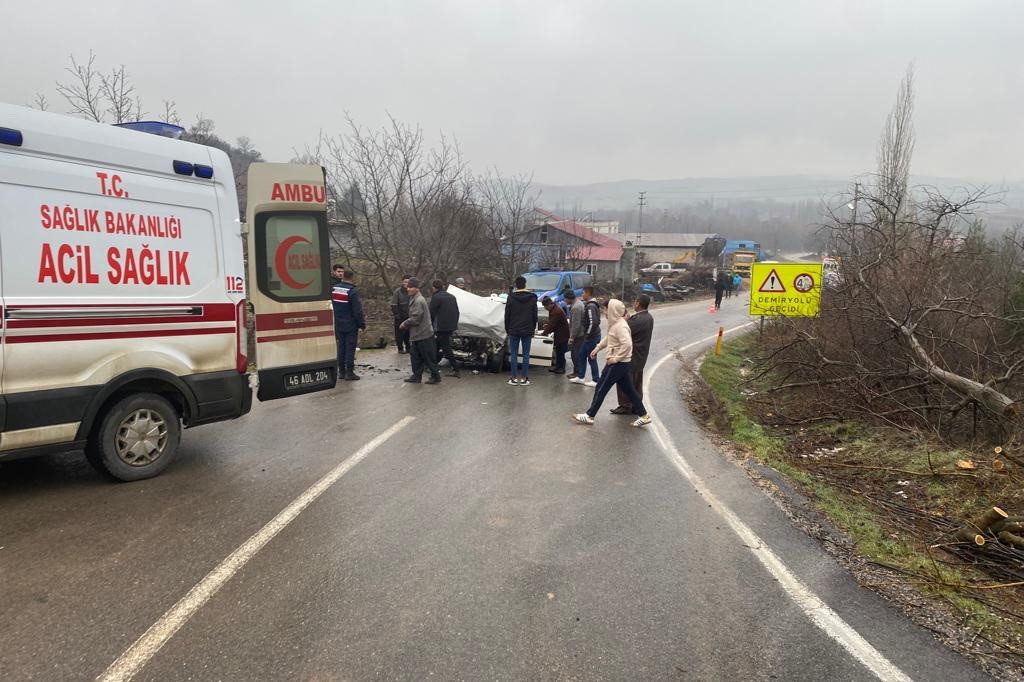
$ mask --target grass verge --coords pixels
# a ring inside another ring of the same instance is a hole
[[[938,533],[927,522],[927,514],[955,519],[969,518],[992,505],[1019,504],[1021,491],[1014,480],[988,472],[959,473],[956,462],[966,460],[983,464],[985,454],[944,447],[919,436],[859,423],[782,427],[772,418],[772,405],[756,400],[760,386],[750,383],[757,351],[757,334],[750,334],[725,343],[721,355],[707,355],[699,373],[710,388],[716,403],[710,411],[716,427],[763,465],[771,467],[794,481],[832,523],[846,534],[858,556],[897,572],[902,586],[957,614],[961,621],[958,632],[938,633],[964,653],[992,657],[994,650],[1020,665],[1024,660],[1024,586],[989,590],[978,586],[994,584],[992,576],[934,547]],[[993,660],[978,660],[988,669],[998,664]],[[970,645],[956,646],[966,632]],[[903,509],[912,511],[909,520],[900,516]],[[982,653],[979,641],[988,648]]]

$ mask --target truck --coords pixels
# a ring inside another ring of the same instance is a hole
[[[752,264],[764,260],[759,243],[749,240],[732,240],[717,236],[707,238],[701,248],[698,255],[698,261],[701,265],[735,272],[745,278],[749,278]]]
[[[660,262],[658,263],[654,263],[650,266],[641,269],[640,272],[645,275],[667,275],[678,274],[686,271],[686,269],[678,267],[671,263],[665,262]]]
[[[249,167],[246,223],[241,223],[232,166],[224,151],[174,138],[184,130],[156,122],[117,127],[0,103],[0,425],[0,461],[55,452],[80,450],[98,471],[121,482],[156,476],[174,461],[184,429],[241,417],[251,410],[254,389],[261,402],[334,388],[337,374],[330,281],[324,171],[320,166],[259,163]],[[255,372],[250,371],[247,315],[251,305],[255,319]],[[243,255],[243,242],[248,248],[248,270]]]
[[[723,267],[737,274],[746,279],[750,279],[752,266],[757,260],[758,256],[757,252],[751,251],[734,251],[723,258]]]

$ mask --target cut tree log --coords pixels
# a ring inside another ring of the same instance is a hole
[[[1024,550],[1024,537],[1007,531],[1001,531],[998,535],[999,540],[1003,543],[1011,546],[1017,549]]]
[[[984,533],[989,530],[992,525],[996,523],[1005,521],[1009,516],[1005,511],[997,507],[993,507],[967,525],[960,529],[954,534],[954,538],[960,542],[969,543],[973,543],[979,547],[985,545],[985,540]]]
[[[1003,531],[1008,531],[1012,533],[1024,533],[1024,517],[1014,516],[1016,517],[1008,517],[991,525],[990,527],[990,531],[997,534]]]
[[[998,507],[993,507],[971,523],[971,527],[982,533],[987,530],[995,523],[1005,521],[1009,516],[1005,511]]]
[[[972,543],[980,547],[985,545],[986,543],[984,536],[977,532],[972,528],[962,528],[954,534],[954,537],[957,541],[965,543]]]

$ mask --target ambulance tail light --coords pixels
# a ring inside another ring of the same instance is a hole
[[[237,340],[238,345],[236,353],[236,370],[240,373],[246,373],[248,369],[248,359],[247,355],[248,349],[247,305],[244,299],[237,304],[236,310]]]

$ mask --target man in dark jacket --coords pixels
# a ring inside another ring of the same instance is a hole
[[[431,375],[425,384],[440,384],[441,378],[436,359],[436,348],[434,343],[432,322],[428,305],[420,292],[418,279],[410,277],[407,284],[407,289],[409,296],[409,317],[401,323],[401,330],[409,332],[412,374],[403,381],[410,383],[421,383],[423,370],[427,369]]]
[[[643,373],[649,354],[654,321],[648,310],[651,298],[645,294],[639,294],[634,303],[634,314],[628,318],[628,323],[633,343],[630,363],[631,382],[639,397],[643,398]],[[632,414],[633,410],[631,402],[627,394],[617,385],[618,406],[610,411],[614,414]]]
[[[407,353],[410,349],[410,338],[408,329],[401,326],[403,322],[409,318],[409,310],[410,296],[406,288],[410,277],[409,275],[404,275],[400,286],[394,291],[391,302],[391,309],[393,313],[395,338],[397,348],[399,353]]]
[[[528,372],[531,343],[537,328],[538,315],[536,294],[525,289],[526,283],[525,277],[519,276],[514,280],[515,288],[506,300],[505,317],[505,326],[510,350],[511,376],[508,382],[511,385],[529,386]],[[518,356],[521,347],[523,360],[521,370],[518,365]],[[522,379],[518,376],[521,371]]]
[[[457,299],[445,290],[444,282],[438,278],[432,281],[433,292],[429,304],[430,315],[433,322],[435,340],[437,347],[437,361],[439,362],[442,356],[447,359],[451,370],[449,376],[457,378],[461,375],[452,348],[451,338],[453,333],[458,329],[459,311]]]
[[[366,328],[362,302],[354,281],[354,272],[349,269],[343,269],[342,281],[332,287],[332,299],[339,371],[339,378],[350,381],[361,379],[354,372],[354,362],[358,336],[358,332]]]
[[[590,353],[596,349],[601,340],[600,322],[601,314],[599,304],[594,298],[594,287],[584,287],[582,299],[584,304],[583,321],[583,342],[580,352],[581,366],[576,372],[576,378],[569,380],[573,383],[582,384],[589,387],[596,387],[600,374],[597,360],[590,357]],[[587,362],[591,368],[592,380],[586,380]]]
[[[564,374],[566,366],[565,353],[567,352],[570,329],[568,320],[564,311],[560,305],[555,303],[551,298],[544,296],[542,303],[548,312],[548,320],[541,332],[545,336],[553,333],[554,357],[555,365],[548,370],[556,374]]]
[[[714,282],[715,290],[715,302],[714,306],[716,310],[720,308],[726,287],[726,281],[724,272],[719,272]]]

